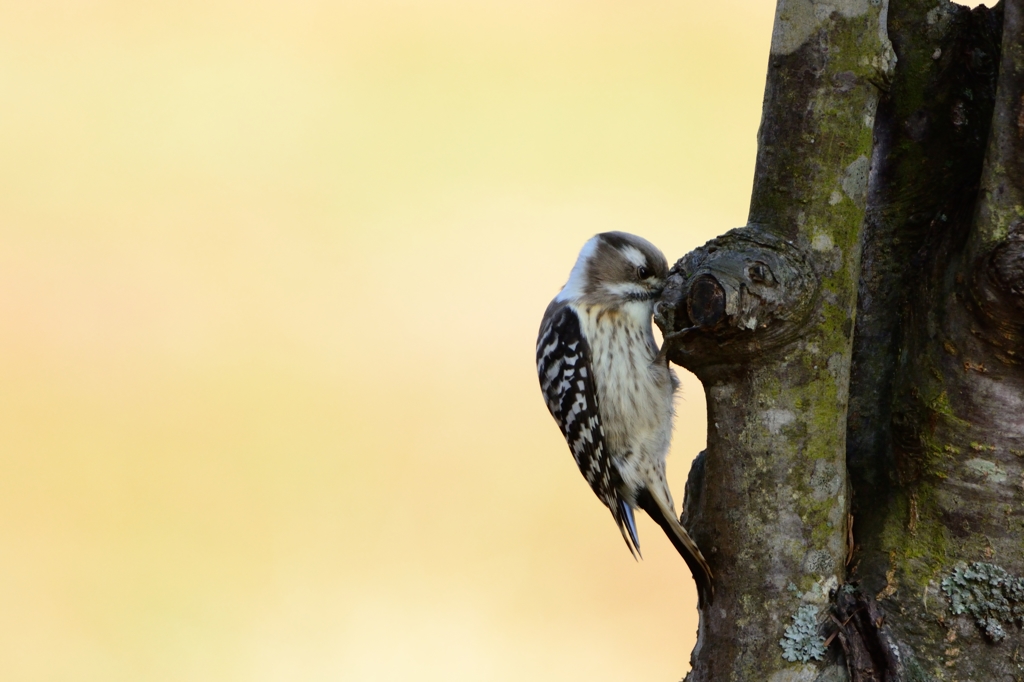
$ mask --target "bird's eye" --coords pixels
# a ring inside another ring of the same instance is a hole
[[[645,266],[639,266],[636,271],[639,279],[643,280],[648,278],[652,276],[652,272]]]

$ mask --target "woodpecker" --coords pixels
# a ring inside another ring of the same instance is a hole
[[[665,473],[665,462],[671,439],[674,394],[679,382],[655,343],[652,330],[652,311],[668,275],[668,263],[660,250],[643,238],[620,231],[596,234],[583,247],[564,287],[548,306],[541,323],[537,345],[537,369],[546,405],[563,433],[579,469],[598,498],[608,507],[628,547],[636,558],[640,551],[633,509],[640,507],[661,527],[689,567],[697,585],[700,605],[709,604],[713,594],[712,573],[700,550],[678,520]]]

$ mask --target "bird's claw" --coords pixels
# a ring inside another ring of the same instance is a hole
[[[692,326],[679,330],[675,331],[663,336],[663,341],[655,362],[660,362],[666,359],[670,348],[676,341],[680,339],[686,334],[697,330],[700,327]]]

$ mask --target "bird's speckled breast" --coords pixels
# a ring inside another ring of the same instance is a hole
[[[612,457],[616,460],[625,483],[642,482],[642,472],[634,469],[643,468],[663,479],[665,458],[670,444],[673,414],[674,375],[665,363],[653,364],[658,351],[651,328],[651,306],[649,302],[632,302],[616,308],[597,306],[582,306],[577,311],[590,346],[600,410],[606,438]]]

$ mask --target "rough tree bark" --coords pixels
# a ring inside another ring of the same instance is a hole
[[[974,10],[937,0],[778,0],[748,225],[723,235],[677,261],[655,314],[670,359],[694,372],[706,388],[709,442],[690,472],[683,519],[716,573],[716,598],[703,612],[690,682],[870,680],[1024,680],[1024,342],[1024,0]]]

